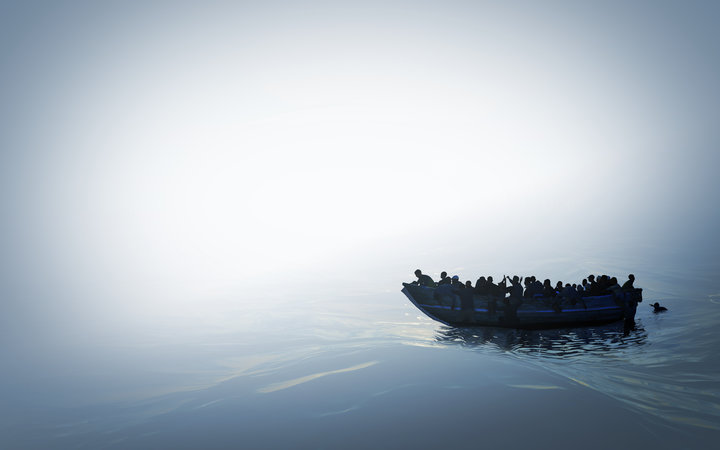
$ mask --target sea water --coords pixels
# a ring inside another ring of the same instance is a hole
[[[697,268],[673,268],[646,261],[644,267],[636,267],[637,286],[644,288],[644,301],[639,305],[635,329],[627,333],[620,324],[538,331],[491,328],[452,328],[425,317],[400,293],[401,282],[410,280],[415,266],[408,267],[405,280],[373,272],[353,274],[358,281],[375,277],[376,283],[313,282],[282,289],[282,283],[244,302],[242,293],[227,292],[223,301],[210,299],[191,315],[167,313],[134,328],[127,324],[120,333],[82,332],[71,341],[44,342],[41,352],[5,353],[1,441],[2,448],[523,448],[590,449],[612,448],[708,449],[720,442],[720,344],[720,299],[717,280]],[[549,272],[572,273],[574,260],[540,264]],[[592,263],[614,275],[613,260]],[[649,305],[657,301],[670,309],[657,315]]]

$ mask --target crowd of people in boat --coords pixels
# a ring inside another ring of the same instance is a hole
[[[440,275],[440,280],[436,283],[430,276],[423,274],[419,268],[415,273],[418,280],[411,283],[423,286],[432,287],[448,286],[460,296],[461,292],[467,294],[471,291],[474,295],[504,298],[507,296],[518,299],[547,298],[554,298],[559,297],[572,300],[576,300],[584,297],[608,295],[613,294],[618,295],[634,289],[635,276],[631,273],[621,286],[616,277],[611,277],[607,275],[590,275],[580,283],[564,283],[558,280],[554,285],[548,278],[542,282],[534,276],[519,277],[515,274],[512,278],[504,275],[502,280],[496,284],[492,276],[485,277],[481,276],[474,284],[469,280],[462,283],[457,275],[450,277],[443,271]]]

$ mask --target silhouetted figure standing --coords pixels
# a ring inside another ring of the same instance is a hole
[[[516,275],[510,280],[512,286],[506,288],[511,295],[503,300],[506,321],[513,322],[517,321],[517,308],[523,303],[523,287],[522,282],[523,278]],[[508,278],[505,275],[504,281]]]
[[[467,280],[464,286],[460,284],[460,288],[454,288],[452,292],[460,297],[461,322],[470,323],[474,322],[474,290],[471,281]]]
[[[612,277],[607,282],[607,286],[606,290],[612,294],[616,302],[624,307],[625,329],[627,331],[635,328],[635,323],[634,318],[636,314],[637,306],[638,302],[633,295],[628,292],[619,285],[616,278]]]
[[[493,316],[497,310],[497,298],[502,298],[505,294],[505,289],[502,287],[495,284],[492,276],[488,276],[485,285],[487,294],[491,297],[488,301],[488,313]]]
[[[523,298],[531,298],[533,295],[534,286],[533,284],[534,280],[534,276],[527,276],[526,278],[525,276],[524,289]]]
[[[474,289],[476,294],[481,295],[488,295],[487,282],[484,276],[480,276],[477,281]]]
[[[510,294],[510,298],[515,299],[523,299],[523,292],[522,279],[515,275],[510,281],[512,286],[507,289]]]
[[[597,282],[595,280],[595,276],[591,274],[587,278],[589,286],[589,289],[587,289],[589,297],[590,296],[594,296],[599,295],[599,291]]]
[[[622,285],[622,290],[624,291],[628,291],[634,289],[634,288],[633,284],[635,280],[635,276],[633,274],[629,274],[628,276],[628,280]]]
[[[492,276],[488,276],[485,284],[487,291],[488,295],[495,297],[500,297],[504,296],[505,292],[503,288],[498,286],[499,285],[494,284]]]

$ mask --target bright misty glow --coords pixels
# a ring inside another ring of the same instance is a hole
[[[412,234],[475,215],[477,206],[492,210],[514,203],[524,209],[526,199],[544,198],[569,204],[582,201],[574,193],[556,189],[554,179],[576,180],[573,167],[592,163],[601,156],[613,162],[614,155],[600,152],[607,142],[592,142],[586,134],[594,132],[566,104],[566,88],[551,82],[541,85],[517,66],[509,79],[456,77],[449,70],[387,61],[381,66],[368,57],[353,64],[365,68],[358,74],[322,61],[303,63],[301,75],[292,64],[276,69],[288,75],[271,83],[271,101],[281,97],[283,106],[262,114],[263,101],[246,92],[248,79],[212,80],[217,67],[190,67],[174,59],[160,68],[172,81],[169,86],[157,79],[115,79],[115,67],[105,73],[104,90],[88,93],[80,86],[74,112],[61,127],[70,143],[80,142],[85,154],[74,154],[72,178],[86,181],[72,185],[63,201],[73,203],[78,196],[90,195],[86,212],[94,216],[93,230],[84,229],[92,222],[68,224],[85,237],[99,229],[93,246],[109,253],[97,256],[147,274],[181,280],[248,276],[321,262],[333,253],[353,251],[378,239]],[[222,69],[240,74],[243,67],[224,62]],[[492,65],[519,63],[513,60],[497,59]],[[389,68],[408,77],[381,74]],[[554,105],[549,104],[548,89],[555,95]],[[142,74],[158,70],[151,64]],[[503,213],[514,219],[518,211]],[[543,89],[521,89],[529,85]]]
[[[553,160],[556,167],[523,149],[532,148],[539,153],[546,144],[503,134],[512,124],[500,123],[477,135],[477,123],[455,104],[443,118],[434,117],[433,110],[400,109],[385,97],[371,106],[308,109],[230,125],[205,124],[191,111],[167,111],[179,117],[152,118],[172,123],[170,130],[159,124],[141,134],[131,127],[111,145],[118,149],[99,157],[100,167],[83,165],[71,177],[88,180],[77,187],[92,190],[86,212],[95,220],[68,226],[83,233],[83,240],[98,229],[93,246],[109,253],[98,256],[156,276],[179,275],[179,279],[250,276],[285,268],[316,264],[338,252],[353,251],[376,240],[413,233],[455,221],[473,204],[495,209],[508,202],[522,203],[530,187],[541,185],[541,191],[554,198],[558,197],[540,174],[558,176],[567,165]],[[126,113],[131,117],[158,106],[142,103]],[[549,132],[565,125],[542,119],[541,126]],[[70,192],[65,200],[71,203],[80,192]],[[500,149],[511,150],[509,159]]]
[[[455,267],[468,261],[444,260],[435,250],[461,247],[490,261],[502,254],[532,259],[532,246],[543,245],[541,254],[554,257],[584,242],[600,240],[618,246],[617,237],[651,246],[690,223],[713,223],[715,216],[698,221],[697,200],[717,186],[709,171],[717,162],[712,117],[716,67],[709,64],[699,36],[662,25],[677,13],[654,8],[596,10],[578,7],[553,12],[540,5],[519,7],[456,2],[445,6],[385,1],[377,4],[229,5],[222,3],[193,8],[150,6],[15,11],[3,29],[11,48],[3,80],[6,123],[4,164],[9,230],[5,235],[8,277],[20,287],[37,279],[74,286],[82,292],[110,293],[131,310],[176,308],[178,297],[198,300],[226,287],[282,285],[288,273],[335,276],[406,254],[411,242],[424,244],[388,277],[408,276],[415,265]],[[693,30],[714,29],[714,24],[699,21]],[[684,208],[686,213],[667,215],[668,208]]]

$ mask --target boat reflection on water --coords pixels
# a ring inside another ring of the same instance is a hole
[[[557,358],[577,357],[594,353],[605,355],[610,352],[644,345],[647,341],[647,333],[640,323],[628,331],[621,322],[607,325],[579,328],[540,330],[528,330],[486,327],[470,327],[464,328],[444,326],[437,331],[435,339],[438,343],[459,345],[488,350],[498,350],[512,353]]]
[[[651,340],[641,320],[637,320],[634,329],[626,330],[622,322],[600,326],[546,330],[528,330],[482,327],[460,328],[445,326],[436,330],[435,341],[441,345],[457,345],[482,354],[500,354],[511,357],[517,362],[561,376],[569,382],[564,388],[581,390],[588,388],[606,395],[620,402],[621,406],[635,411],[643,416],[662,420],[642,426],[656,427],[658,433],[673,429],[685,435],[694,437],[698,443],[715,437],[720,430],[715,392],[706,386],[712,386],[714,377],[694,369],[692,363],[679,359],[662,345],[664,337],[650,322]],[[708,448],[700,445],[691,444],[683,448]],[[681,343],[681,337],[674,337],[676,344]],[[684,370],[683,377],[677,377]]]

